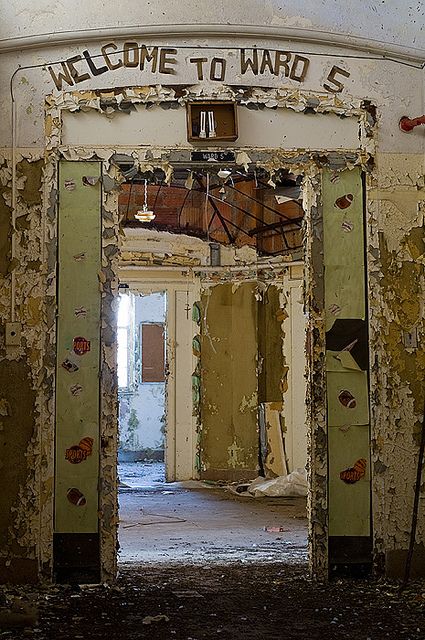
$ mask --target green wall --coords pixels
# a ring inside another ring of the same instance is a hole
[[[365,278],[364,221],[361,173],[359,169],[337,173],[325,171],[323,177],[323,206],[325,315],[327,352],[326,357],[329,491],[329,537],[370,537],[370,498],[369,407]],[[351,559],[355,562],[355,553]]]
[[[90,533],[98,531],[99,424],[100,305],[101,301],[98,276],[101,266],[101,184],[98,179],[101,175],[101,164],[97,162],[70,162],[62,161],[59,170],[58,271],[57,366],[56,393],[56,458],[55,481],[55,533]],[[97,179],[95,184],[88,184],[87,177]]]

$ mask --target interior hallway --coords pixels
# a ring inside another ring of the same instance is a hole
[[[249,498],[235,495],[227,489],[197,481],[166,483],[164,479],[164,464],[127,463],[119,465],[120,487],[119,501],[120,507],[120,528],[119,532],[120,550],[119,559],[122,564],[132,562],[178,564],[285,562],[292,563],[307,563],[307,534],[306,499],[298,497],[278,498]]]

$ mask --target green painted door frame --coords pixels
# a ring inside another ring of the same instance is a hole
[[[60,162],[59,169],[57,349],[56,384],[55,483],[54,546],[54,571],[57,582],[95,578],[100,569],[98,504],[99,478],[100,389],[99,380],[100,360],[101,302],[98,275],[101,268],[102,236],[101,205],[101,162]]]
[[[370,442],[369,381],[365,240],[365,223],[362,175],[359,168],[338,172],[324,171],[322,186],[323,218],[324,308],[326,339],[326,381],[328,445],[328,507],[329,565],[372,564]]]

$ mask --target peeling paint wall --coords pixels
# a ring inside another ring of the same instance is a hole
[[[3,443],[0,463],[4,485],[2,512],[2,540],[0,554],[0,580],[5,581],[29,582],[38,580],[45,559],[51,552],[51,536],[47,535],[40,545],[40,532],[45,523],[43,516],[48,510],[51,518],[52,474],[47,484],[46,472],[52,469],[52,450],[45,440],[52,414],[50,378],[55,359],[48,362],[44,359],[45,342],[49,340],[46,331],[46,315],[49,311],[46,293],[46,255],[43,243],[42,182],[43,162],[38,153],[29,151],[24,159],[21,153],[16,153],[16,169],[14,173],[11,154],[5,153],[0,161],[1,199],[1,242],[2,248],[0,286],[0,307],[1,341],[0,345],[1,395],[1,436]],[[9,335],[12,330],[16,332],[11,345]],[[12,189],[13,180],[16,187],[15,196]],[[11,217],[12,205],[16,214]],[[11,320],[18,325],[7,325]]]
[[[259,365],[258,388],[258,402],[281,402],[285,383],[282,379],[284,373],[284,357],[282,347],[282,331],[281,324],[287,312],[281,308],[280,293],[276,285],[269,285],[258,304],[258,349]]]
[[[202,322],[201,363],[201,415],[202,421],[201,444],[201,477],[208,479],[233,480],[257,476],[258,456],[257,410],[258,398],[256,369],[257,359],[257,322],[255,285],[248,283],[229,284],[215,285],[203,293],[201,303]]]
[[[0,236],[1,240],[0,251],[0,272],[3,277],[7,275],[10,262],[10,250],[11,240],[10,217],[11,211],[10,207],[7,203],[8,191],[7,184],[8,180],[7,175],[10,171],[10,167],[8,168],[5,160],[1,170],[1,184],[0,207]]]
[[[314,575],[326,577],[328,550],[327,430],[324,368],[325,334],[320,176],[324,166],[338,171],[360,165],[367,174],[367,255],[371,376],[372,518],[376,567],[398,573],[408,544],[419,428],[423,415],[424,262],[423,231],[423,129],[407,135],[397,129],[401,115],[420,115],[425,110],[422,96],[423,72],[417,47],[422,46],[417,25],[393,20],[401,12],[385,6],[378,17],[369,6],[360,20],[347,9],[314,3],[253,2],[245,10],[218,3],[205,15],[193,12],[193,4],[169,7],[165,18],[146,12],[133,32],[145,34],[151,23],[170,21],[161,35],[163,44],[175,46],[179,27],[191,49],[179,50],[176,74],[162,75],[131,66],[82,79],[85,47],[93,51],[104,43],[74,39],[67,44],[52,36],[51,47],[27,39],[39,28],[45,32],[45,13],[35,4],[25,3],[26,29],[14,15],[23,3],[9,3],[6,16],[14,16],[9,35],[20,40],[2,42],[2,75],[12,79],[13,103],[10,99],[8,81],[1,86],[0,239],[0,349],[1,367],[15,367],[27,402],[33,407],[32,422],[27,421],[19,451],[12,447],[15,474],[10,483],[9,499],[13,506],[7,525],[9,546],[1,548],[2,577],[21,562],[20,580],[52,575],[54,394],[56,295],[56,212],[57,164],[60,158],[103,162],[103,262],[99,277],[102,300],[100,527],[103,580],[113,580],[116,567],[116,436],[114,298],[117,288],[119,246],[117,188],[122,178],[112,160],[116,153],[128,153],[143,170],[160,166],[169,177],[173,162],[189,163],[191,148],[182,129],[173,150],[145,141],[145,147],[127,147],[95,141],[68,139],[75,144],[64,145],[62,123],[87,116],[103,118],[103,130],[113,131],[116,123],[146,106],[174,113],[181,124],[185,100],[229,99],[254,112],[289,113],[310,128],[337,117],[350,118],[349,132],[359,125],[358,146],[338,150],[326,148],[331,133],[328,126],[314,147],[289,143],[282,128],[281,149],[267,150],[262,145],[235,147],[237,166],[253,163],[272,172],[284,166],[303,173],[306,211],[306,310],[308,314],[308,411],[309,415],[310,547]],[[282,73],[242,74],[235,53],[229,52],[226,82],[198,78],[196,66],[186,63],[191,55],[198,55],[199,34],[220,56],[229,40],[240,48],[262,46],[272,50],[313,51],[308,74],[302,83]],[[117,48],[125,43],[124,19],[88,3],[72,13],[71,28],[95,24],[110,30],[99,35],[115,39]],[[70,83],[56,91],[48,66],[81,55]],[[181,256],[164,258],[172,264],[207,265],[208,252],[181,252]],[[12,408],[2,419],[7,446],[11,446],[6,423],[16,418],[13,392],[6,383],[1,401]],[[19,321],[23,329],[17,345],[5,346],[5,322]],[[129,247],[125,257],[130,264],[151,265],[155,255],[149,248],[141,255]],[[325,86],[335,64],[344,71],[342,89],[334,93]],[[346,43],[340,41],[341,25],[348,34],[360,33],[372,41],[351,40],[350,57],[357,52],[360,58],[347,57]],[[418,519],[417,556],[424,555],[424,518]],[[194,32],[180,24],[182,12],[197,24]],[[194,362],[194,395],[199,394],[200,371]],[[52,18],[52,33],[64,22],[62,14]],[[379,59],[378,52],[390,50],[395,60]],[[215,23],[214,31],[201,29],[204,19]],[[327,39],[316,29],[330,29]],[[377,42],[383,32],[389,43]],[[402,74],[395,58],[404,63]],[[419,513],[425,509],[422,494]]]
[[[302,468],[306,463],[305,423],[305,386],[303,378],[306,362],[304,353],[305,341],[305,328],[302,319],[300,332],[293,336],[291,331],[286,335],[284,328],[286,320],[293,321],[290,305],[291,293],[285,294],[291,283],[290,275],[301,265],[286,266],[283,259],[268,260],[259,257],[241,268],[210,267],[210,271],[200,271],[203,295],[199,311],[201,334],[199,345],[200,362],[199,371],[200,406],[200,461],[202,474],[212,474],[216,479],[231,477],[247,478],[251,476],[249,467],[243,471],[244,458],[251,455],[251,450],[244,452],[242,446],[238,460],[240,469],[236,474],[233,470],[234,461],[228,455],[225,437],[231,438],[225,422],[239,424],[241,429],[247,429],[240,417],[227,416],[222,402],[211,403],[210,394],[220,397],[227,393],[227,408],[236,403],[233,394],[235,388],[242,400],[239,409],[251,408],[257,433],[252,445],[255,449],[255,470],[271,476],[287,474],[293,466],[292,447],[299,446]],[[255,368],[256,379],[255,394],[251,392],[252,379],[240,375],[236,384],[228,373],[240,357],[240,341],[234,339],[234,326],[242,332],[243,322],[249,321],[251,312],[254,316],[255,328],[248,332],[244,328],[243,333],[249,341],[248,359],[244,364],[252,374]],[[252,287],[251,307],[243,311],[236,295],[241,287]],[[292,379],[291,368],[296,358],[300,364],[301,378]],[[302,408],[300,416],[291,406],[296,400]],[[295,445],[300,430],[304,435],[304,443]],[[221,467],[211,469],[209,465],[212,458],[217,466],[219,457]],[[235,313],[246,318],[233,323]],[[226,384],[229,379],[233,381],[228,390]],[[297,279],[298,288],[303,280]],[[293,418],[300,417],[300,424]],[[213,301],[213,313],[209,312]],[[227,327],[227,335],[222,327]]]
[[[34,436],[35,425],[34,408],[34,393],[31,388],[29,368],[24,361],[14,362],[3,360],[0,365],[0,383],[1,389],[0,410],[1,422],[0,433],[1,459],[0,463],[2,476],[9,480],[4,484],[1,496],[0,510],[3,515],[0,527],[0,543],[2,550],[0,577],[6,582],[37,581],[38,568],[34,541],[29,544],[25,544],[25,528],[23,520],[19,517],[18,502],[25,485],[31,478],[31,472],[22,458],[22,451],[27,451]]]
[[[373,492],[373,513],[376,559],[379,568],[386,566],[387,573],[398,576],[402,573],[410,534],[413,494],[419,445],[419,433],[424,411],[424,386],[425,354],[423,346],[425,328],[424,323],[425,278],[424,274],[423,183],[423,155],[380,154],[377,159],[377,172],[370,178],[368,198],[370,231],[368,255],[370,305],[371,377],[371,406],[374,428],[372,436]],[[423,566],[425,554],[424,496],[420,496],[418,527],[414,560]]]

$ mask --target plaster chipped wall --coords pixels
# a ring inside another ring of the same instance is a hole
[[[61,157],[70,160],[101,159],[104,164],[103,186],[104,252],[102,269],[99,277],[103,301],[102,328],[105,340],[102,359],[101,494],[102,578],[112,580],[116,569],[116,532],[117,518],[115,465],[116,445],[116,406],[114,398],[115,352],[113,321],[113,302],[116,293],[119,251],[117,189],[122,178],[113,160],[120,148],[60,147],[61,135],[62,109],[94,108],[99,111],[107,110],[110,115],[123,101],[111,96],[104,101],[99,93],[74,92],[49,99],[47,103],[46,127],[47,141],[47,162],[43,169],[41,188],[44,195],[42,216],[41,205],[17,204],[24,208],[31,207],[30,228],[21,232],[25,248],[22,265],[18,265],[16,273],[19,278],[19,299],[25,305],[36,291],[41,299],[41,320],[23,333],[34,347],[32,377],[32,384],[37,393],[35,404],[39,438],[29,449],[34,477],[24,484],[22,505],[28,505],[24,495],[31,495],[35,518],[28,518],[29,509],[19,507],[18,520],[23,522],[21,540],[38,546],[36,551],[25,551],[25,557],[37,557],[45,575],[50,576],[51,567],[53,460],[53,405],[55,325],[56,255],[56,164]],[[338,167],[359,163],[367,163],[371,146],[369,115],[359,100],[350,105],[334,97],[322,97],[310,107],[322,104],[327,111],[360,118],[363,150],[344,154],[330,153],[319,155],[313,151],[272,151],[252,149],[238,151],[236,160],[242,167],[254,162],[272,173],[283,166],[306,174],[311,194],[307,207],[313,202],[319,186],[311,180],[322,164],[332,163]],[[322,490],[323,441],[315,443],[320,451],[319,463],[311,473],[313,489],[319,501],[313,514],[312,544],[317,552],[314,561],[319,572],[326,562],[323,524],[321,507],[324,494]],[[189,151],[168,151],[156,148],[132,150],[127,152],[144,171],[161,166],[169,179],[171,175],[171,161],[186,162],[190,157]],[[276,103],[269,102],[276,91],[250,91],[246,101],[257,100],[260,105],[305,109],[311,99],[310,94],[286,91],[280,94]],[[175,100],[174,89],[142,89],[131,94],[130,99],[139,102]],[[253,260],[247,247],[223,251],[228,264],[238,264]],[[41,264],[32,284],[26,269],[27,258],[41,255]],[[42,158],[38,151],[19,149],[17,153],[17,162],[23,155],[30,164]],[[11,169],[9,165],[4,178],[9,186],[7,205],[11,203],[10,187]],[[211,91],[218,96],[233,96],[231,90]],[[7,299],[3,297],[2,306],[6,317],[9,307]],[[17,173],[18,193],[25,183]],[[316,414],[321,416],[320,399],[316,399]],[[320,354],[315,352],[316,362],[320,364]],[[36,219],[37,206],[41,210]],[[320,420],[315,427],[320,430]]]
[[[308,257],[305,267],[305,308],[307,315],[307,343],[306,347],[307,373],[306,414],[310,428],[308,434],[308,460],[307,469],[309,488],[307,502],[309,517],[309,556],[312,575],[319,580],[326,580],[328,575],[328,532],[327,445],[327,432],[325,378],[325,333],[324,300],[323,247],[323,219],[318,195],[320,191],[320,174],[313,169],[307,173],[304,182],[304,203],[309,214],[306,218],[305,235],[305,250]]]
[[[103,581],[109,582],[115,579],[117,567],[117,534],[119,518],[118,513],[117,479],[118,419],[117,386],[117,352],[116,315],[118,308],[118,266],[121,242],[119,231],[120,223],[118,208],[118,185],[122,178],[116,166],[104,164],[102,219],[103,224],[102,239],[103,245],[102,268],[98,278],[102,299],[101,320],[102,352],[101,363],[101,419],[100,430],[101,450],[100,473],[100,502],[99,506],[101,555],[101,575]]]
[[[0,579],[15,581],[33,581],[38,579],[40,570],[49,553],[48,542],[42,542],[40,532],[43,525],[43,507],[51,513],[52,455],[46,445],[46,436],[49,431],[51,412],[49,380],[52,364],[45,360],[45,344],[49,339],[46,330],[46,270],[44,236],[44,218],[42,208],[42,185],[44,161],[35,150],[26,154],[16,153],[16,172],[14,176],[11,153],[0,157],[0,171],[3,250],[0,281],[0,314],[2,329],[0,352],[1,390],[0,394],[1,416],[0,432],[5,445],[2,449],[5,458],[1,461],[5,500],[1,510],[4,515],[0,555]],[[23,326],[18,346],[5,346],[5,323],[11,320],[12,289],[14,293],[14,320]],[[13,200],[12,189],[13,180],[16,187],[16,218],[14,231],[9,220]]]
[[[425,334],[424,321],[425,280],[424,269],[424,194],[423,155],[391,154],[378,154],[376,172],[370,177],[368,197],[369,223],[369,245],[368,250],[372,405],[373,512],[375,547],[379,568],[386,560],[388,572],[400,573],[408,544],[411,523],[415,477],[418,458],[420,423],[423,419],[425,355],[423,347]],[[418,556],[424,557],[425,536],[424,495],[422,485],[416,541]],[[417,346],[409,347],[404,343],[409,332]]]
[[[258,452],[257,414],[258,401],[257,380],[257,324],[255,284],[242,282],[216,285],[204,291],[201,300],[202,315],[201,336],[201,414],[202,420],[201,443],[201,477],[220,480],[236,480],[257,476]]]

